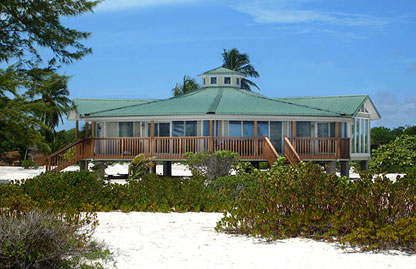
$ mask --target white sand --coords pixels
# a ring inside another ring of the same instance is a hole
[[[107,268],[320,268],[343,268],[347,269],[356,268],[396,268],[401,269],[416,268],[416,255],[408,255],[395,251],[387,253],[349,253],[339,248],[337,244],[321,242],[299,238],[277,241],[269,243],[246,236],[238,236],[215,232],[216,223],[223,215],[216,213],[151,213],[138,212],[126,213],[116,212],[106,213],[102,212],[97,214],[100,223],[95,234],[96,240],[105,242],[114,256],[114,261],[106,265]]]

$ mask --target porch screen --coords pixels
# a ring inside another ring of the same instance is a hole
[[[244,121],[243,124],[243,136],[246,137],[254,137],[254,121]]]
[[[318,123],[318,137],[335,137],[335,123],[333,122],[329,123]]]
[[[241,121],[230,121],[229,124],[229,136],[232,137],[241,137]]]
[[[257,126],[257,135],[258,137],[262,137],[264,135],[268,137],[269,137],[269,129],[268,122],[266,121],[258,121]]]
[[[352,127],[352,131],[353,135],[352,139],[352,152],[355,153],[369,153],[370,133],[370,123],[369,119],[363,118],[354,118],[353,120]]]
[[[184,136],[184,127],[185,129],[184,121],[173,121],[172,124],[173,124],[172,129],[172,136],[175,137]]]
[[[283,153],[283,149],[282,145],[283,141],[282,136],[282,122],[280,121],[271,121],[270,124],[270,138],[271,142],[275,148],[278,153],[281,154]]]
[[[310,137],[312,136],[312,132],[310,131],[312,130],[311,126],[311,122],[303,122],[299,121],[301,122],[296,122],[296,137]]]
[[[119,122],[119,137],[133,137],[133,122]]]
[[[186,121],[185,124],[185,136],[197,136],[197,121]]]

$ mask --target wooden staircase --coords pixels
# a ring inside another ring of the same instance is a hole
[[[79,139],[68,145],[56,152],[52,154],[47,157],[46,166],[46,172],[53,171],[60,171],[71,165],[72,165],[83,159],[86,146],[85,139]]]
[[[285,152],[284,156],[287,160],[287,163],[292,165],[292,166],[296,167],[297,165],[301,160],[300,156],[298,154],[288,138],[286,137],[284,138]],[[265,158],[271,166],[277,159],[278,159],[279,155],[272,144],[269,138],[268,137],[264,137],[265,141],[264,144],[263,153]]]

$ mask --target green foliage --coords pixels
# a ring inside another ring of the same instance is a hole
[[[401,135],[403,136],[397,137],[393,142],[381,146],[376,150],[372,151],[372,159],[369,164],[370,170],[371,170],[377,173],[390,172],[406,173],[416,165],[416,136]]]
[[[152,167],[154,167],[155,163],[153,161],[154,158],[148,158],[143,154],[138,154],[129,165],[128,170],[128,175],[129,179],[139,179],[143,177],[145,175],[149,174]]]
[[[358,180],[351,181],[347,179],[324,173],[319,166],[309,163],[300,163],[298,168],[283,165],[285,159],[279,159],[272,167],[269,172],[262,172],[255,169],[252,173],[256,178],[256,183],[246,184],[238,196],[230,210],[224,213],[224,217],[217,225],[217,230],[246,234],[270,239],[289,238],[298,236],[332,241],[336,240],[348,246],[359,247],[363,250],[392,248],[416,251],[416,178],[407,176],[394,182],[384,177],[379,177],[374,180],[370,177],[364,177]]]
[[[43,211],[36,209],[24,212],[20,211],[3,209],[0,213],[0,264],[1,268],[74,268],[79,262],[83,252],[88,251],[91,240],[91,236],[97,224],[95,221],[95,216],[90,214],[83,214],[59,213],[51,211]]]
[[[85,171],[77,172],[48,173],[13,184],[0,184],[0,208],[15,208],[21,210],[29,210],[34,207],[45,209],[54,208],[78,212],[119,210],[128,211],[140,211],[163,212],[177,211],[181,212],[192,211],[220,211],[229,206],[231,202],[226,190],[232,188],[225,183],[214,187],[206,185],[203,177],[182,178],[178,177],[162,177],[152,174],[142,176],[140,180],[128,180],[128,184],[112,184],[99,178],[97,174]]]
[[[185,163],[190,170],[191,170],[193,175],[202,175],[206,177],[211,180],[222,176],[228,175],[233,167],[239,162],[239,155],[236,153],[228,151],[218,151],[214,153],[211,152],[201,153],[200,152],[196,153],[189,152],[184,155],[186,161]]]
[[[238,49],[234,48],[230,50],[223,49],[222,57],[223,55],[223,63],[222,67],[224,67],[244,74],[248,77],[252,77],[256,78],[260,76],[258,73],[250,62],[248,55],[244,53],[240,53]],[[251,87],[255,87],[258,89],[260,89],[256,84],[247,78],[243,78],[241,81],[241,88],[251,91]]]
[[[180,84],[176,83],[175,87],[172,90],[174,96],[176,96],[188,93],[199,89],[200,87],[200,86],[195,80],[195,79],[188,77],[190,76],[185,75],[183,78],[183,80],[182,84]]]
[[[380,146],[383,145],[388,144],[392,142],[398,137],[404,134],[407,135],[416,135],[416,126],[401,126],[393,129],[391,129],[384,127],[375,127],[371,128],[371,148],[375,150],[376,149]]]
[[[38,168],[38,165],[34,162],[31,160],[23,160],[21,164],[21,166],[25,169],[30,169],[30,168],[34,169]]]

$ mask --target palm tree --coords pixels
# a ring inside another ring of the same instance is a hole
[[[54,74],[46,79],[44,86],[40,91],[41,97],[40,101],[44,103],[47,107],[47,110],[42,113],[40,117],[44,123],[54,131],[55,127],[59,125],[60,121],[63,123],[64,116],[70,111],[71,107],[71,100],[68,98],[69,94],[69,90],[67,89],[67,85],[68,77],[64,77],[56,74]]]
[[[172,89],[174,96],[179,96],[177,95],[185,94],[191,92],[200,88],[200,86],[195,80],[195,79],[188,77],[190,76],[185,75],[183,78],[183,80],[182,84],[178,85],[180,84],[176,83],[176,86]]]
[[[235,48],[229,50],[224,49],[224,51],[222,54],[223,58],[223,63],[222,67],[239,72],[246,75],[248,77],[252,77],[256,78],[260,76],[258,73],[250,63],[249,57],[246,53],[241,53]],[[241,82],[241,88],[251,91],[251,87],[253,86],[260,90],[260,88],[253,82],[245,78]]]

